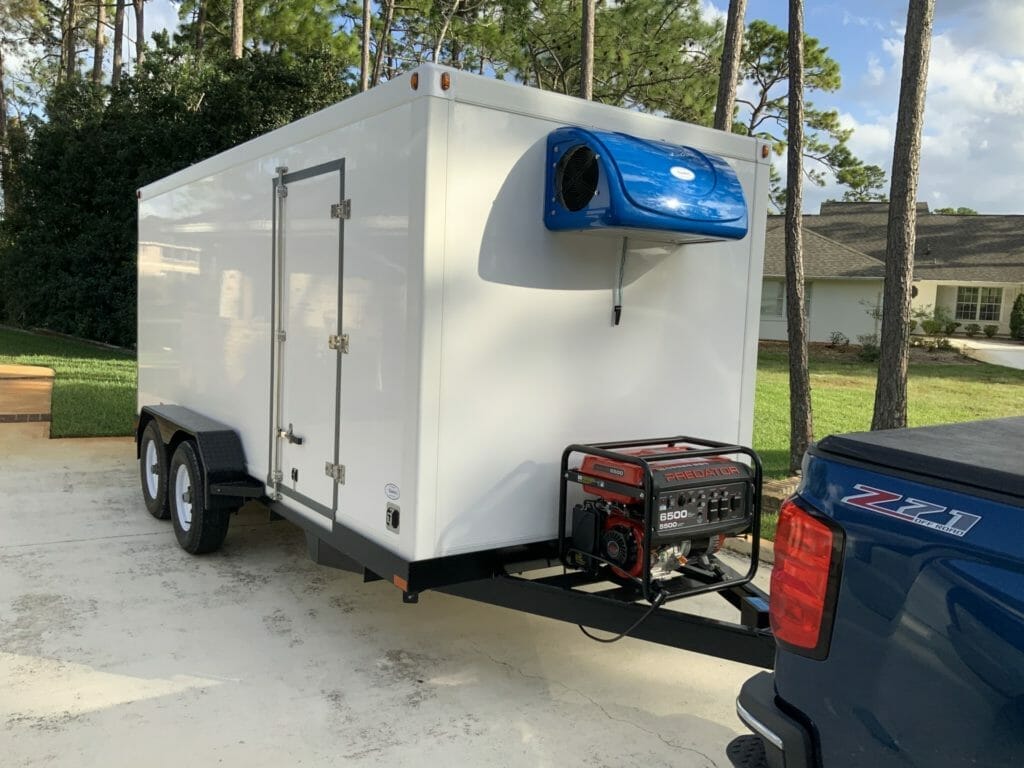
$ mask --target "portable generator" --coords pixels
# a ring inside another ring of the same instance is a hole
[[[722,579],[713,557],[726,536],[751,532],[759,536],[761,465],[757,455],[749,448],[687,437],[637,441],[569,446],[563,454],[559,528],[559,551],[563,565],[637,589],[646,600],[660,602],[737,585],[749,578]],[[581,484],[585,498],[567,511],[569,482]]]

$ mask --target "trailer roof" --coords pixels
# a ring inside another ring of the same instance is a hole
[[[139,192],[144,199],[207,177],[245,162],[265,157],[337,129],[422,98],[439,98],[547,120],[560,125],[575,125],[621,131],[647,138],[665,138],[680,121],[590,101],[567,95],[494,79],[442,66],[424,64],[413,71],[200,162],[141,188]],[[769,163],[761,148],[768,145],[761,140],[704,127],[690,127],[702,133],[699,149],[737,160]],[[413,73],[417,76],[418,85],[415,90],[410,86]],[[442,86],[442,75],[447,75],[447,87]]]

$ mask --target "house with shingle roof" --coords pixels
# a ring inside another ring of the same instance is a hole
[[[919,203],[912,294],[913,308],[943,307],[961,324],[997,325],[999,335],[1009,333],[1009,314],[1014,301],[1024,290],[1024,215],[977,215],[973,216],[930,214],[926,203]],[[811,341],[828,341],[832,332],[839,331],[855,342],[858,336],[874,333],[879,329],[874,310],[881,305],[888,218],[888,203],[857,203],[831,202],[822,204],[819,214],[803,216],[805,277]],[[786,339],[784,274],[784,217],[772,216],[768,218],[761,311],[761,339]]]

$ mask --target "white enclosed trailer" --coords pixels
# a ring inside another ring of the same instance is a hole
[[[569,442],[671,433],[695,434],[731,444],[750,443],[769,161],[762,141],[433,66],[427,66],[146,186],[139,191],[138,345],[141,472],[147,503],[158,517],[174,512],[180,540],[195,552],[217,547],[224,533],[215,531],[202,543],[186,529],[200,525],[197,491],[214,510],[256,495],[307,531],[312,545],[346,554],[410,591],[459,580],[494,553],[553,540],[558,530],[559,456]],[[578,171],[558,154],[592,137],[597,148]],[[181,441],[194,440],[193,476],[172,455]],[[671,154],[664,176],[636,174],[646,152],[656,164]],[[593,187],[579,201],[565,198],[573,184]],[[733,196],[724,209],[719,195],[731,183]]]

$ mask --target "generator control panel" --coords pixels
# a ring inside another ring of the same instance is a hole
[[[753,473],[747,464],[721,457],[709,457],[652,462],[651,467],[656,495],[652,531],[654,537],[707,536],[720,533],[735,534],[747,529],[751,520],[753,497]],[[579,469],[587,493],[617,504],[627,506],[641,503],[643,495],[643,467],[630,463],[592,456],[584,456]],[[614,490],[599,480],[634,486],[635,490],[632,494]],[[623,456],[642,457],[654,455],[653,449],[623,450]]]

